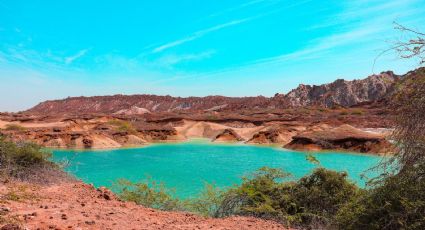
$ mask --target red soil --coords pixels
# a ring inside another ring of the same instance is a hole
[[[24,229],[230,229],[286,229],[280,224],[270,221],[247,217],[233,217],[222,219],[206,218],[184,212],[165,212],[139,206],[134,203],[120,201],[108,190],[97,190],[91,186],[78,182],[74,182],[47,186],[32,185],[17,183],[0,184],[0,223],[15,222]]]

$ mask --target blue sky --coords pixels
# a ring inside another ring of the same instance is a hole
[[[245,1],[229,0],[201,1],[189,0],[116,1],[62,0],[27,1],[19,0],[0,0],[0,111],[16,111],[28,108],[43,100],[79,96],[122,94],[154,94],[180,96],[199,96],[214,95],[243,96],[260,95],[271,96],[277,93],[284,93],[300,84],[320,84],[330,82],[338,78],[352,79],[361,78],[387,70],[403,73],[418,66],[418,60],[405,61],[398,59],[395,53],[388,53],[380,58],[373,69],[374,58],[383,50],[387,49],[395,41],[408,35],[395,31],[392,22],[396,21],[406,26],[425,31],[425,0],[359,0],[355,1],[285,0],[249,0]]]

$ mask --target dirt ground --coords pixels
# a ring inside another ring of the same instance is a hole
[[[19,226],[23,229],[121,229],[214,229],[230,230],[239,229],[288,229],[275,222],[246,217],[233,217],[222,219],[206,218],[184,212],[165,212],[139,206],[131,202],[124,202],[117,199],[113,193],[105,189],[96,189],[92,186],[79,182],[70,182],[52,185],[37,185],[21,183],[10,183],[0,184],[0,223],[1,229],[20,229],[12,226]]]

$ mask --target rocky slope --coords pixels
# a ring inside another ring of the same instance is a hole
[[[332,83],[317,86],[301,85],[297,88],[289,92],[285,97],[292,106],[299,106],[318,105],[326,107],[340,106],[349,107],[361,103],[378,101],[382,99],[394,90],[394,84],[401,78],[389,70],[380,74],[367,77],[366,79],[360,80],[347,81],[342,79],[337,80]]]
[[[337,106],[349,107],[362,103],[370,103],[382,100],[393,92],[396,84],[404,76],[397,76],[393,72],[388,71],[359,80],[348,81],[340,79],[329,84],[317,85],[302,85],[286,94],[277,94],[273,97],[265,97],[261,96],[253,97],[226,97],[222,96],[190,97],[184,98],[180,97],[149,95],[122,95],[106,96],[84,97],[72,97],[61,100],[55,100],[43,102],[25,112],[32,114],[87,114],[94,113],[111,114],[138,115],[162,112],[191,111],[201,111],[205,112],[220,111],[235,111],[245,109],[280,109],[293,107],[314,106],[318,106],[330,108]]]
[[[71,182],[49,185],[42,185],[11,182],[6,184],[0,183],[0,229],[11,229],[15,230],[26,229],[122,229],[143,229],[147,230],[178,229],[247,229],[288,229],[276,222],[247,217],[233,217],[221,219],[206,218],[184,212],[166,212],[143,207],[131,202],[120,201],[109,191],[103,188],[98,189],[80,182]]]
[[[387,109],[377,108],[357,107],[346,109],[339,108],[333,109],[311,108],[265,111],[251,111],[244,110],[240,114],[220,112],[202,114],[160,114],[145,116],[118,116],[88,115],[78,118],[59,116],[41,116],[17,114],[0,114],[0,134],[16,142],[31,141],[43,146],[55,148],[101,149],[139,146],[159,142],[173,142],[182,141],[192,138],[206,138],[218,142],[244,142],[248,144],[267,144],[284,146],[305,133],[323,131],[332,133],[331,129],[344,125],[351,125],[360,130],[369,129],[373,131],[391,128],[391,115]],[[336,149],[346,148],[350,151],[359,151],[375,153],[382,152],[380,142],[372,142],[371,147],[366,151],[360,148],[355,149],[347,145],[331,145]],[[299,149],[302,142],[297,141],[293,148]],[[366,139],[371,133],[361,132]],[[339,133],[343,138],[345,133]]]

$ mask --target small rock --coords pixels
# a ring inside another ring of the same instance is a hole
[[[94,225],[95,223],[95,221],[91,220],[93,221],[86,221],[84,222],[88,225]]]
[[[13,224],[7,224],[5,225],[0,228],[0,230],[22,230],[24,229],[19,226],[20,225]]]
[[[0,215],[4,215],[12,210],[9,209],[11,208],[5,207],[1,207],[0,210]]]

